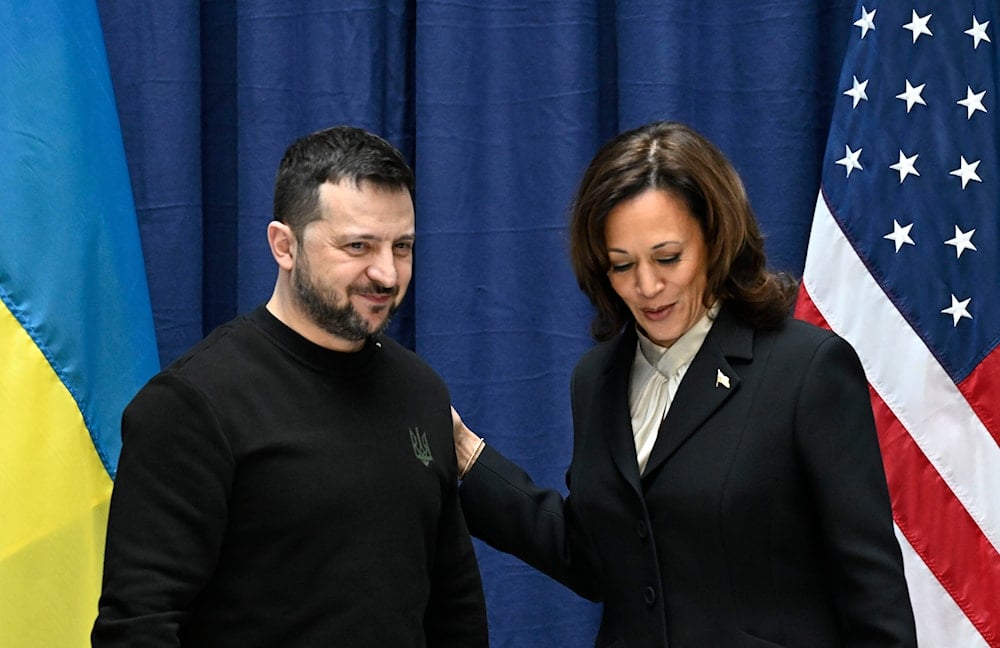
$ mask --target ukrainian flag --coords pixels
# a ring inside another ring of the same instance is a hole
[[[158,367],[149,299],[134,207],[100,23],[94,0],[0,0],[0,644],[17,648],[87,646],[99,596],[107,509],[120,447],[120,415],[125,404]]]

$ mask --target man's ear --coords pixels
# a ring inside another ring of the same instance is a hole
[[[293,232],[286,224],[276,221],[272,221],[268,224],[267,231],[267,236],[270,249],[273,257],[280,268],[290,272],[294,265],[294,258],[297,252],[297,240]]]

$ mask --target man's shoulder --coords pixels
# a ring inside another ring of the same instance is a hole
[[[435,373],[437,373],[427,361],[413,350],[405,346],[387,334],[384,333],[374,336],[373,341],[390,360],[410,366]]]
[[[236,317],[218,326],[202,339],[196,343],[169,364],[163,371],[180,372],[189,371],[192,364],[197,366],[202,362],[213,362],[222,356],[238,356],[239,347],[248,345],[255,336],[252,332],[254,328],[247,314]]]

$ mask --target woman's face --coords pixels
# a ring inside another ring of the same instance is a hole
[[[701,228],[682,200],[663,190],[650,189],[617,205],[609,212],[605,225],[605,233],[609,267],[608,274],[612,288],[626,304],[646,336],[659,345],[669,347],[706,313],[703,297],[707,286],[707,250]]]

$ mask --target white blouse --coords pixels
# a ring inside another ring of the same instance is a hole
[[[715,305],[697,322],[668,348],[657,345],[637,329],[638,343],[632,367],[629,386],[629,403],[634,440],[640,475],[644,471],[652,449],[656,441],[660,425],[665,417],[679,385],[691,362],[701,347],[719,310],[719,306]]]

